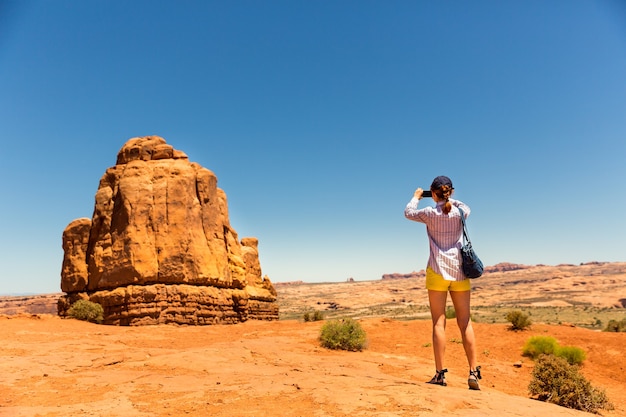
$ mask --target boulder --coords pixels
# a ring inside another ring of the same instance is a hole
[[[240,240],[229,222],[226,193],[217,186],[217,178],[213,172],[189,160],[185,153],[174,149],[158,136],[129,139],[119,152],[116,165],[107,169],[100,181],[95,197],[95,205],[92,219],[76,219],[68,225],[63,234],[64,259],[61,274],[61,289],[65,293],[58,302],[58,313],[64,317],[72,303],[79,299],[88,299],[104,307],[104,323],[127,325],[166,323],[195,324],[235,323],[251,319],[273,320],[278,318],[276,293],[269,277],[262,277],[258,254],[258,241],[255,237]]]

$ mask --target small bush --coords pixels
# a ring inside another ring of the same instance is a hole
[[[604,391],[593,387],[578,371],[578,366],[570,365],[565,359],[550,355],[542,355],[538,359],[532,372],[532,379],[528,387],[530,395],[535,395],[541,400],[569,408],[598,414],[599,409],[612,410],[613,406],[609,401]]]
[[[68,311],[68,316],[72,317],[76,319],[87,321],[95,323],[101,323],[103,320],[103,308],[100,304],[96,303],[86,300],[78,300],[73,304]]]
[[[341,320],[337,319],[329,321],[322,326],[319,338],[322,346],[331,349],[335,349],[353,351],[360,351],[364,349],[366,345],[366,334],[359,323],[351,318]]]
[[[454,308],[449,306],[446,310],[445,312],[445,316],[447,319],[451,319],[456,318],[456,312]]]
[[[620,321],[614,320],[610,320],[607,326],[604,330],[606,332],[626,332],[626,318]]]
[[[557,346],[557,347],[554,353],[556,356],[565,359],[571,365],[581,365],[586,358],[586,354],[584,350],[578,347],[572,346]]]
[[[311,313],[309,312],[305,312],[303,316],[304,321],[307,322],[319,321],[324,320],[324,317],[322,312],[319,311],[315,311]]]
[[[533,336],[527,340],[523,348],[523,355],[535,359],[542,355],[550,355],[554,354],[558,347],[558,344],[555,338],[548,336]]]
[[[527,340],[523,348],[523,355],[536,360],[538,358],[542,355],[553,355],[564,359],[571,365],[581,365],[586,358],[586,352],[581,348],[573,346],[560,346],[555,338],[548,336],[533,336]]]
[[[532,323],[529,316],[518,310],[514,310],[507,313],[505,317],[507,321],[511,323],[510,329],[515,331],[520,330],[524,330],[530,327]]]

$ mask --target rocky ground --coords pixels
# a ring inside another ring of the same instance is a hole
[[[28,297],[0,298],[0,406],[0,416],[156,416],[207,415],[218,416],[506,416],[581,416],[589,414],[530,399],[527,392],[534,363],[520,354],[523,344],[532,335],[551,335],[561,344],[582,347],[588,355],[581,372],[595,386],[605,390],[616,410],[602,413],[607,416],[626,416],[625,333],[608,333],[569,324],[533,324],[529,331],[512,332],[505,323],[475,322],[479,356],[484,375],[481,392],[467,390],[467,368],[455,320],[448,321],[447,364],[449,386],[441,387],[424,384],[434,374],[429,321],[385,316],[384,309],[366,306],[390,306],[421,305],[425,294],[418,278],[361,283],[277,285],[281,307],[291,317],[272,322],[251,321],[235,325],[197,327],[172,325],[125,327],[98,325],[29,310],[35,305],[54,307],[55,295],[42,296],[39,304]],[[625,264],[542,267],[487,275],[475,282],[475,305],[520,305],[530,308],[564,305],[605,308],[624,318],[626,314],[618,301],[626,297]],[[296,315],[308,309],[319,309],[329,314],[357,316],[368,335],[368,348],[362,352],[330,351],[320,347],[317,339],[322,322],[304,322]]]

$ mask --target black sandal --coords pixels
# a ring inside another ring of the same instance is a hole
[[[426,383],[433,384],[434,384],[442,386],[447,386],[447,384],[445,381],[445,376],[444,374],[449,371],[447,369],[443,369],[443,370],[436,371],[436,373],[431,380]]]
[[[468,385],[470,390],[480,390],[480,386],[478,380],[482,379],[480,371],[481,366],[477,366],[475,370],[475,371],[470,370],[469,375],[468,381]]]

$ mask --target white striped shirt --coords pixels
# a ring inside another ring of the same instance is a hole
[[[445,202],[440,202],[434,207],[426,207],[418,210],[419,200],[414,197],[407,205],[404,212],[407,219],[426,224],[430,247],[430,253],[428,265],[435,272],[442,275],[444,279],[451,281],[462,281],[466,278],[461,269],[461,257],[460,250],[463,238],[463,228],[460,216],[459,207],[464,211],[466,219],[470,213],[470,207],[458,200],[448,199],[453,206],[448,215],[443,213],[442,208]]]

